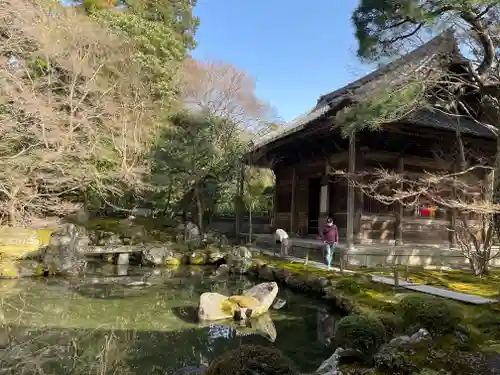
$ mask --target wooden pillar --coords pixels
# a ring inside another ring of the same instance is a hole
[[[329,177],[329,164],[327,160],[325,162],[325,170],[321,180],[320,195],[320,210],[319,208],[320,215],[318,219],[318,225],[321,229],[322,222],[323,223],[329,213],[330,202],[329,201],[330,196]]]
[[[352,180],[355,176],[354,177],[356,166],[356,147],[355,132],[349,136],[348,165],[348,183],[347,206],[347,231],[346,235],[347,245],[347,249],[350,250],[354,248],[354,229],[355,207],[355,188]]]
[[[396,208],[395,233],[395,244],[399,246],[403,244],[403,225],[404,207],[403,203],[399,202]],[[398,160],[398,173],[402,175],[404,172],[404,160],[401,156]],[[399,187],[402,191],[404,188],[403,181]]]
[[[357,188],[355,195],[355,209],[354,232],[354,237],[359,244],[363,238],[362,224],[363,206],[364,194],[361,188]],[[355,163],[356,167],[356,171],[364,171],[364,153],[360,146],[356,150],[356,158]]]
[[[297,168],[293,167],[292,174],[291,198],[290,227],[290,231],[289,229],[290,234],[294,234],[294,226],[295,206],[295,199],[296,191],[295,193],[296,187],[296,169]]]

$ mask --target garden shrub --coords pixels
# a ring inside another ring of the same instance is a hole
[[[207,369],[204,375],[249,375],[253,374],[266,375],[298,375],[298,371],[290,359],[285,356],[282,352],[274,348],[255,345],[243,345],[238,348],[227,352],[213,361]]]
[[[403,324],[405,328],[413,329],[426,328],[430,333],[437,334],[443,334],[453,332],[457,329],[463,317],[461,306],[457,303],[432,296],[423,294],[412,294],[403,298],[398,307]]]
[[[401,317],[391,313],[381,313],[377,315],[377,316],[384,326],[386,331],[387,339],[389,339],[395,336],[401,329],[403,325],[403,323]]]
[[[344,348],[357,350],[364,354],[374,354],[378,348],[382,345],[385,339],[386,333],[384,326],[376,317],[365,315],[350,315],[341,319],[338,324],[335,336],[338,345]]]
[[[355,300],[344,295],[339,293],[339,294],[334,295],[333,298],[330,295],[330,299],[333,299],[335,307],[335,308],[340,310],[348,314],[356,314],[360,311],[360,307],[359,306]]]
[[[500,339],[500,314],[487,311],[489,312],[484,313],[478,317],[476,321],[476,325],[480,331],[484,334],[490,335],[496,339]]]
[[[336,289],[342,291],[347,294],[354,295],[358,294],[362,291],[363,287],[362,283],[357,279],[353,278],[344,278],[337,282],[335,286]]]
[[[413,362],[411,357],[408,354],[406,348],[400,348],[384,345],[376,354],[374,357],[374,364],[377,369],[383,371],[383,373],[389,373],[395,375],[408,375],[413,374],[418,370],[418,366]]]

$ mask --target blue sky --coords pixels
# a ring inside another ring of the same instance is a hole
[[[198,46],[193,54],[195,58],[206,59],[220,59],[233,64],[240,69],[249,72],[257,81],[257,95],[271,103],[277,110],[282,119],[288,121],[304,113],[314,106],[318,97],[335,89],[367,73],[371,68],[358,62],[355,53],[357,44],[354,36],[350,18],[353,10],[357,4],[357,0],[313,0],[309,3],[296,0],[199,0],[195,12],[202,21],[197,36]]]

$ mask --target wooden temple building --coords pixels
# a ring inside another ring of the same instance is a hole
[[[455,213],[438,207],[434,215],[421,216],[423,210],[416,207],[405,207],[400,204],[387,205],[365,195],[346,179],[340,177],[333,171],[341,169],[352,173],[378,167],[416,174],[434,170],[453,170],[456,160],[436,159],[436,151],[445,147],[452,148],[456,146],[458,126],[467,146],[494,156],[496,145],[495,136],[487,128],[467,116],[452,116],[438,110],[419,108],[397,122],[387,124],[376,130],[362,130],[347,138],[342,136],[339,128],[335,123],[338,111],[360,98],[366,97],[379,88],[401,83],[415,72],[424,68],[433,69],[447,61],[442,74],[466,74],[467,67],[451,32],[445,32],[403,57],[346,86],[320,97],[315,107],[308,113],[256,143],[253,150],[245,156],[248,164],[273,169],[276,179],[273,225],[283,228],[293,235],[303,237],[315,237],[318,232],[318,227],[327,214],[332,214],[336,220],[342,242],[349,249],[354,248],[355,244],[390,244],[417,243],[447,245],[454,241],[449,228],[454,226]]]

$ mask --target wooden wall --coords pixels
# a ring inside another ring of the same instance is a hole
[[[403,238],[404,242],[427,244],[447,244],[449,240],[449,232],[447,228],[449,224],[448,220],[428,218],[416,218],[404,217],[402,222]],[[396,219],[395,215],[385,215],[364,213],[361,218],[361,230],[358,236],[360,243],[393,243],[396,236],[395,230],[396,226]]]
[[[398,233],[402,233],[402,241],[408,243],[435,244],[440,245],[449,243],[450,235],[448,228],[450,224],[450,215],[437,218],[418,217],[412,216],[411,210],[401,210],[398,204],[388,205],[379,202],[363,194],[358,189],[354,202],[354,222],[353,229],[355,241],[359,243],[394,243]],[[326,166],[335,164],[337,168],[347,170],[348,158],[348,153],[344,150],[328,156],[328,160],[324,159],[309,160],[291,165],[282,164],[276,167],[274,171],[276,176],[276,203],[273,223],[291,233],[306,237],[308,232],[309,192],[309,179],[323,177],[331,171]],[[387,151],[383,148],[378,148],[385,151],[377,151],[376,146],[364,147],[357,145],[355,166],[356,170],[365,170],[372,168],[402,169],[405,173],[418,174],[425,170],[432,170],[433,158],[423,156],[401,155],[396,150]],[[348,188],[346,178],[336,178],[331,174],[329,186],[328,212],[335,216],[340,236],[345,240],[348,222],[347,218]],[[395,146],[401,147],[399,143]]]

